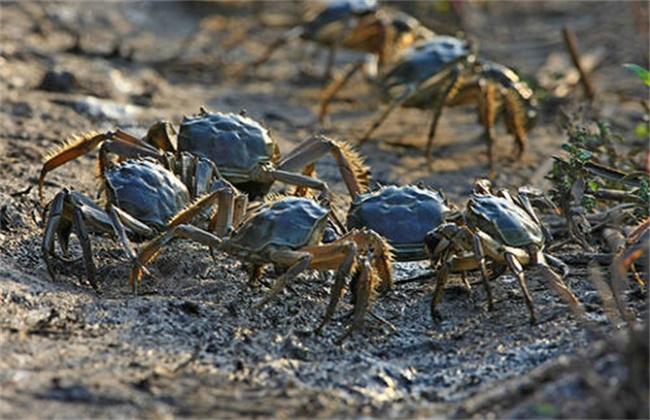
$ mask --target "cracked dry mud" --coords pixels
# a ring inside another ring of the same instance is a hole
[[[332,276],[307,272],[260,311],[252,308],[267,289],[249,287],[244,265],[221,253],[213,260],[206,248],[180,240],[162,251],[134,296],[128,285],[128,264],[116,244],[107,237],[92,236],[102,294],[82,283],[83,267],[75,241],[73,261],[56,263],[57,282],[51,282],[41,256],[43,217],[35,186],[44,154],[74,133],[122,128],[139,136],[158,118],[176,123],[202,106],[221,112],[246,112],[268,124],[284,152],[320,128],[316,116],[323,57],[318,48],[298,43],[279,50],[255,77],[232,77],[228,67],[254,58],[289,25],[300,20],[306,4],[295,2],[62,2],[20,3],[0,2],[0,301],[0,418],[79,417],[512,417],[519,418],[648,417],[647,290],[631,282],[625,301],[646,330],[631,332],[627,325],[605,311],[585,265],[572,265],[568,283],[587,310],[584,318],[576,317],[533,269],[527,274],[540,322],[528,326],[528,312],[514,277],[504,276],[494,283],[495,309],[487,312],[484,289],[477,284],[469,293],[458,280],[451,281],[439,306],[444,319],[433,324],[428,313],[434,279],[401,284],[374,304],[374,311],[396,327],[394,331],[372,318],[340,347],[333,343],[344,329],[350,305],[346,299],[320,336],[312,332],[326,308]],[[648,97],[634,75],[620,66],[631,61],[648,67],[647,2],[462,2],[462,20],[426,2],[397,2],[441,33],[454,33],[460,26],[479,41],[482,55],[516,68],[527,80],[542,79],[544,66],[553,60],[568,60],[560,30],[566,25],[576,32],[582,54],[602,57],[591,78],[598,94],[590,113],[609,122],[615,131],[630,136],[644,114],[638,100]],[[439,127],[433,168],[428,167],[422,153],[428,114],[417,110],[397,110],[360,150],[366,157],[375,181],[381,184],[423,182],[442,189],[461,206],[475,178],[487,173],[485,145],[472,108],[445,109]],[[499,126],[497,185],[512,188],[529,183],[546,190],[551,187],[545,177],[565,138],[559,122],[561,114],[585,107],[580,85],[573,85],[564,97],[548,97],[543,104],[541,121],[530,137],[530,149],[521,163],[509,160],[510,139]],[[333,105],[331,136],[353,141],[372,121],[377,105],[370,89],[358,78]],[[66,185],[94,194],[97,153],[93,152],[50,173],[45,191],[48,199]],[[332,159],[319,162],[318,171],[338,192],[344,191]],[[397,281],[427,272],[425,263],[397,263]],[[559,71],[572,71],[569,61]]]

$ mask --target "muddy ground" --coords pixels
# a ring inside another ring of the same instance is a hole
[[[40,253],[44,213],[35,188],[44,154],[74,133],[121,128],[139,136],[158,118],[178,123],[201,106],[226,113],[244,110],[270,127],[285,152],[316,130],[352,142],[369,125],[379,107],[370,87],[358,77],[333,105],[332,126],[324,131],[315,118],[325,55],[317,46],[297,43],[280,50],[254,75],[233,74],[232,69],[257,57],[272,40],[303,18],[307,4],[290,2],[19,2],[0,2],[0,61],[0,338],[0,416],[4,418],[153,417],[500,417],[531,418],[648,417],[648,335],[630,334],[630,326],[605,310],[585,264],[572,264],[568,283],[584,305],[585,316],[577,318],[532,268],[527,274],[540,321],[534,326],[528,325],[528,312],[514,277],[506,275],[494,283],[495,309],[488,312],[483,288],[467,291],[458,280],[450,282],[439,308],[444,318],[434,324],[428,315],[433,279],[402,284],[374,304],[374,312],[393,323],[395,331],[370,317],[364,328],[338,347],[333,341],[344,331],[349,302],[342,303],[333,322],[318,335],[312,333],[327,305],[331,276],[307,273],[262,310],[251,309],[267,289],[249,287],[244,266],[222,253],[213,260],[205,248],[186,241],[175,241],[151,265],[136,296],[129,291],[127,261],[115,242],[104,236],[92,236],[101,294],[83,283],[83,266],[75,240],[72,261],[56,261],[57,282],[51,282]],[[628,139],[645,114],[639,102],[648,96],[638,78],[621,64],[635,63],[648,67],[648,2],[464,2],[452,12],[443,3],[401,2],[395,5],[415,14],[437,32],[454,34],[460,29],[479,41],[481,55],[514,68],[537,88],[542,101],[540,122],[530,136],[530,149],[519,163],[510,159],[510,140],[499,126],[497,185],[507,188],[530,184],[548,191],[552,186],[545,177],[566,138],[560,123],[563,113],[604,120]],[[432,169],[422,155],[429,114],[418,110],[397,110],[360,150],[372,168],[373,179],[380,184],[422,182],[442,189],[461,206],[475,178],[487,175],[486,148],[472,107],[445,110],[438,129]],[[50,173],[45,189],[46,200],[67,185],[91,195],[95,192],[95,151]],[[574,32],[584,59],[598,59],[590,78],[597,96],[589,107],[580,83],[557,87],[573,69],[560,31],[566,26]],[[647,320],[647,290],[631,282],[624,300],[638,320]],[[332,158],[319,162],[318,171],[338,192],[343,190]],[[426,263],[395,264],[397,281],[427,272]],[[564,247],[557,254],[581,253],[580,247]],[[339,55],[339,65],[357,57],[349,52]]]

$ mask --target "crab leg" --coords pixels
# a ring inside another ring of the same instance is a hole
[[[144,266],[150,262],[157,254],[163,246],[175,237],[185,237],[206,245],[212,248],[217,248],[221,247],[222,242],[220,238],[206,231],[187,224],[188,223],[210,206],[217,202],[219,209],[227,208],[231,215],[227,219],[232,221],[232,214],[230,209],[232,206],[232,198],[227,194],[224,195],[224,191],[231,192],[230,186],[216,190],[209,194],[202,197],[189,207],[182,210],[169,221],[165,232],[152,240],[142,248],[133,261],[133,265],[130,277],[130,283],[134,291],[136,283],[140,280]],[[217,221],[217,230],[227,231],[231,226],[221,227]]]
[[[343,142],[338,141],[319,135],[313,135],[300,144],[282,160],[279,166],[280,171],[294,172],[312,164],[320,158],[328,153],[332,155],[336,161],[343,180],[350,194],[353,198],[367,189],[369,168],[364,165],[362,157],[347,144]]]
[[[48,217],[41,246],[42,254],[52,281],[56,280],[50,256],[54,254],[54,241],[58,236],[61,249],[66,256],[68,251],[67,247],[70,228],[70,222],[62,217],[64,201],[67,197],[68,191],[65,189],[56,195],[49,205]]]
[[[384,238],[374,231],[369,229],[359,230],[354,229],[340,239],[349,239],[355,242],[357,249],[357,254],[367,256],[371,261],[373,269],[381,281],[377,286],[377,292],[381,294],[385,293],[392,289],[394,283],[392,267],[393,254],[393,250]]]
[[[478,81],[480,93],[479,98],[479,118],[485,129],[485,137],[487,141],[488,149],[489,178],[493,180],[495,176],[494,165],[494,145],[495,141],[494,124],[496,117],[496,105],[495,107],[496,86],[490,80],[482,79]]]
[[[222,237],[226,236],[230,230],[237,227],[243,215],[237,213],[244,212],[239,202],[236,207],[234,188],[232,188],[221,188],[214,191],[217,195],[217,200],[218,206],[211,218],[209,226],[210,232],[216,232],[217,236]],[[246,196],[239,196],[236,198],[243,197],[245,198]]]
[[[375,130],[381,125],[392,111],[399,106],[401,106],[410,96],[416,90],[417,84],[411,82],[405,89],[401,94],[391,101],[391,102],[381,115],[380,115],[360,138],[358,141],[358,145],[361,145],[367,141]]]
[[[41,202],[43,202],[43,197],[42,190],[44,183],[46,174],[52,170],[83,154],[87,153],[95,148],[101,143],[110,137],[113,133],[108,133],[101,134],[91,133],[81,138],[74,139],[69,143],[65,145],[60,149],[49,155],[42,167],[39,178],[39,197]]]
[[[78,236],[82,251],[87,278],[93,289],[97,290],[96,273],[96,267],[93,260],[92,247],[87,228],[84,220],[83,211],[78,206],[74,210],[74,220],[73,225],[75,232]]]
[[[106,207],[106,211],[111,221],[113,228],[114,232],[123,248],[128,258],[135,264],[139,264],[138,260],[137,255],[126,234],[125,228],[118,215],[118,208],[109,203]],[[144,267],[139,268],[145,271],[147,270]]]
[[[579,306],[579,301],[567,285],[564,280],[569,271],[567,266],[561,261],[549,255],[539,251],[536,253],[537,263],[540,266],[545,277],[558,294],[566,296],[565,300],[576,314],[580,315],[583,311]],[[561,270],[562,270],[563,274],[559,275],[549,267],[548,263]]]
[[[486,290],[487,297],[488,301],[488,310],[492,311],[493,307],[493,298],[491,288],[488,279],[486,265],[486,258],[482,244],[481,239],[489,240],[486,235],[480,235],[479,231],[473,238],[474,253],[480,269],[482,281]]]
[[[442,296],[443,291],[448,279],[450,272],[463,272],[476,269],[477,267],[477,261],[475,255],[458,256],[454,255],[440,268],[436,276],[436,286],[434,290],[430,306],[430,310],[432,318],[435,319],[439,317],[439,315],[436,308]]]
[[[325,316],[316,330],[317,334],[332,317],[342,294],[345,276],[350,270],[354,270],[356,274],[351,284],[357,284],[353,291],[354,311],[353,320],[344,334],[335,341],[341,343],[352,331],[362,328],[366,316],[370,311],[370,306],[376,293],[384,293],[390,290],[393,284],[393,279],[391,263],[392,258],[390,248],[384,239],[373,231],[367,230],[360,231],[355,229],[335,242],[343,242],[341,251],[346,253],[337,270],[331,294],[331,299]],[[354,259],[355,255],[360,255],[355,265]]]
[[[462,68],[460,64],[454,67],[449,73],[449,83],[447,88],[441,90],[442,93],[437,97],[439,98],[432,103],[433,115],[427,139],[427,143],[425,151],[425,155],[430,165],[433,159],[432,152],[432,148],[438,123],[444,106],[447,101],[452,99],[457,94],[460,87],[460,78],[459,78]]]
[[[364,324],[366,315],[370,312],[371,295],[374,289],[374,279],[372,275],[372,268],[368,259],[369,258],[361,257],[358,260],[359,267],[355,278],[356,287],[355,294],[356,298],[354,307],[353,318],[346,330],[336,341],[338,345],[354,331],[360,329]]]
[[[289,267],[281,276],[276,279],[270,292],[255,305],[256,310],[262,307],[277,295],[284,287],[288,278],[294,278],[308,267],[312,261],[312,254],[308,251],[296,251],[284,249],[274,249],[269,251],[269,258],[274,264],[288,265]]]
[[[192,240],[212,248],[217,248],[221,246],[222,242],[220,238],[206,231],[191,225],[182,224],[173,226],[162,234],[152,240],[144,247],[141,250],[133,264],[129,278],[129,282],[134,293],[136,292],[136,284],[140,281],[145,265],[155,258],[157,254],[163,246],[175,238],[183,238]]]
[[[264,63],[269,60],[273,53],[280,47],[303,35],[304,29],[301,25],[287,32],[281,37],[269,45],[269,46],[263,55],[253,62],[248,65],[254,69],[255,69]]]
[[[280,181],[287,184],[310,188],[319,190],[323,190],[327,189],[327,184],[320,180],[309,176],[284,170],[274,169],[266,173],[270,175],[272,181]]]
[[[102,146],[100,153],[100,174],[107,164],[107,153],[115,153],[123,157],[149,156],[160,159],[160,152],[130,135],[120,130],[115,131],[101,134],[94,133],[90,133],[78,138],[73,138],[71,141],[49,155],[42,167],[39,178],[39,197],[42,203],[43,199],[42,191],[47,173],[68,162],[91,151],[101,144]]]
[[[52,279],[56,279],[51,264],[50,255],[53,255],[55,237],[58,237],[62,252],[67,256],[68,250],[68,240],[71,225],[79,238],[86,270],[87,278],[93,288],[98,288],[95,279],[95,267],[92,256],[92,249],[88,233],[88,227],[103,232],[109,232],[113,230],[111,217],[97,206],[94,202],[83,195],[73,190],[64,189],[56,195],[49,205],[49,214],[42,244],[43,256]],[[136,221],[133,225],[127,225],[127,229],[131,232],[144,228],[150,231],[149,228]]]
[[[222,180],[222,179],[217,169],[215,164],[211,161],[203,158],[199,158],[195,165],[194,174],[194,182],[191,184],[192,188],[190,192],[191,196],[196,197],[202,196],[210,191],[212,180],[215,179]]]
[[[504,257],[508,265],[515,275],[519,283],[521,289],[524,295],[525,302],[528,307],[530,315],[530,324],[532,325],[536,324],[536,319],[533,301],[524,276],[524,272],[523,267],[521,263],[513,254],[509,252],[505,252]]]
[[[171,140],[176,133],[171,123],[167,121],[158,121],[150,127],[144,139],[146,143],[158,149],[170,152],[177,152]]]
[[[506,93],[504,96],[506,118],[505,119],[510,132],[512,132],[516,141],[516,148],[515,155],[517,159],[521,159],[527,148],[527,129],[520,115],[523,113],[519,110],[525,106],[522,103],[520,96],[516,94],[515,88],[511,88],[507,88]]]
[[[359,61],[359,62],[348,65],[346,70],[342,76],[338,77],[323,90],[320,95],[319,123],[326,126],[325,121],[329,113],[329,107],[331,102],[335,95],[339,92],[355,73],[356,73],[364,66],[364,61]]]
[[[85,216],[82,207],[75,207],[72,211],[72,221],[70,221],[69,208],[70,192],[66,189],[57,194],[50,205],[50,213],[45,231],[42,247],[43,256],[49,273],[53,281],[56,280],[50,257],[53,253],[54,249],[54,238],[56,235],[59,239],[61,249],[66,256],[68,253],[68,240],[70,232],[70,223],[77,235],[82,249],[84,264],[88,281],[94,289],[98,289],[95,277],[96,268],[92,256],[92,248],[84,218]]]

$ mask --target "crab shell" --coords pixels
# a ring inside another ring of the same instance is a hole
[[[427,255],[425,250],[424,239],[427,233],[441,224],[453,211],[446,199],[439,191],[415,186],[386,186],[378,190],[359,195],[353,202],[348,213],[347,224],[349,228],[359,228],[366,227],[375,231],[384,237],[394,249],[395,258],[400,261],[411,261],[424,259]]]
[[[338,1],[333,1],[321,12],[309,21],[302,25],[302,30],[301,39],[310,40],[329,45],[336,43],[338,38],[340,38],[341,30],[345,28],[346,19],[357,18],[376,12],[378,8],[378,0],[340,0]]]
[[[436,36],[431,39],[418,43],[404,51],[393,67],[385,75],[379,84],[384,87],[384,100],[390,100],[400,94],[409,84],[423,82],[437,74],[442,72],[461,59],[466,58],[470,61],[475,61],[467,41],[452,36]],[[482,77],[498,82],[501,87],[508,89],[514,89],[523,102],[525,107],[527,129],[530,130],[536,122],[537,116],[537,105],[533,97],[533,91],[514,71],[500,64],[487,60],[480,60],[474,76],[465,76],[458,96],[449,103],[450,106],[474,102],[478,93],[476,88],[463,91],[464,86],[475,86],[474,77]],[[431,95],[422,95],[414,94],[404,102],[404,106],[420,108],[427,108],[431,101]],[[442,85],[445,80],[433,78],[419,89],[425,91],[437,91],[431,86]]]
[[[279,150],[276,142],[270,135],[269,131],[258,122],[244,115],[202,112],[196,115],[184,117],[180,127],[178,137],[178,151],[187,151],[214,162],[222,175],[240,189],[251,193],[251,189],[261,188],[261,195],[265,194],[272,183],[258,183],[253,181],[255,173],[263,164],[273,165],[279,158]]]
[[[424,81],[445,69],[448,64],[456,62],[460,58],[470,55],[471,51],[467,41],[454,37],[440,35],[419,43],[407,49],[401,54],[396,63],[381,79],[380,85],[384,87],[389,100],[400,94],[407,85]],[[418,107],[418,104],[404,104],[413,107]]]
[[[191,203],[190,194],[185,185],[172,173],[152,159],[145,158],[137,160],[128,160],[115,165],[105,173],[106,186],[112,190],[115,196],[117,206],[133,217],[146,224],[160,229],[166,225],[169,220],[181,210]]]
[[[465,215],[465,220],[472,230],[479,230],[506,245],[522,248],[531,245],[543,246],[545,239],[541,226],[532,219],[525,210],[508,200],[488,194],[472,194]]]
[[[269,246],[285,246],[293,250],[319,244],[327,225],[329,210],[310,199],[299,197],[287,197],[277,201],[265,204],[258,209],[251,217],[247,219],[228,241],[228,247],[235,252],[243,252],[261,256]]]

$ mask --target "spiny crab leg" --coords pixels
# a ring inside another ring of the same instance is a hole
[[[372,273],[372,268],[368,259],[364,257],[360,257],[357,261],[358,264],[356,278],[356,289],[355,293],[357,300],[354,306],[353,319],[344,333],[336,340],[336,344],[340,344],[354,331],[361,328],[363,325],[367,314],[370,310],[371,296],[373,292],[374,284]]]
[[[387,293],[393,286],[392,265],[392,250],[386,241],[372,230],[358,230],[354,229],[334,243],[341,242],[350,248],[351,254],[346,254],[339,267],[335,276],[335,281],[332,287],[330,303],[323,319],[317,328],[315,333],[319,333],[332,317],[343,292],[345,277],[341,267],[346,267],[350,264],[356,284],[355,290],[353,290],[354,312],[353,321],[344,334],[336,342],[341,343],[351,332],[362,327],[365,317],[369,313],[371,304],[377,294]],[[343,251],[347,248],[340,248],[339,251]],[[354,258],[349,263],[348,258]]]
[[[369,168],[364,164],[363,159],[358,153],[345,143],[337,141],[321,135],[313,135],[301,143],[282,160],[278,168],[281,171],[297,171],[314,163],[320,158],[328,153],[332,155],[336,161],[343,180],[352,198],[367,190],[369,179]],[[303,175],[299,175],[302,177],[310,178]]]
[[[143,267],[155,258],[162,247],[173,239],[178,237],[192,239],[211,248],[220,248],[222,241],[218,236],[206,231],[188,224],[191,220],[216,203],[220,209],[232,207],[232,196],[228,194],[224,195],[223,191],[228,191],[228,187],[216,189],[209,194],[202,197],[190,206],[180,212],[168,222],[166,231],[150,241],[141,248],[134,261],[130,275],[129,281],[133,290],[135,290],[136,285],[141,279]],[[216,230],[228,231],[232,226],[218,226]]]
[[[348,65],[345,70],[343,75],[336,78],[321,92],[320,97],[319,124],[323,125],[327,125],[326,120],[329,114],[329,107],[333,97],[339,92],[350,79],[355,74],[361,69],[362,69],[365,61],[361,61]]]
[[[78,157],[87,153],[112,136],[112,132],[100,134],[90,133],[81,138],[72,139],[71,141],[49,155],[42,167],[39,178],[39,200],[43,203],[43,197],[42,190],[44,183],[46,174],[52,170]]]
[[[93,150],[101,144],[102,148],[99,165],[100,173],[102,173],[107,164],[107,153],[116,153],[124,158],[142,156],[150,156],[160,160],[161,153],[151,146],[120,130],[100,134],[94,133],[89,133],[82,136],[74,138],[53,152],[49,154],[44,163],[40,173],[38,186],[39,192],[39,199],[43,203],[43,187],[47,173],[68,162]]]
[[[359,146],[365,143],[375,131],[382,124],[392,111],[393,111],[407,100],[411,94],[416,91],[418,85],[415,83],[410,83],[405,89],[402,93],[398,96],[388,105],[384,111],[373,123],[359,139],[358,144]]]
[[[92,249],[88,233],[90,229],[101,231],[109,231],[114,230],[115,222],[126,238],[126,231],[142,234],[151,234],[152,230],[145,225],[125,214],[120,215],[116,214],[112,216],[102,209],[95,203],[82,194],[74,190],[64,189],[54,197],[48,207],[48,216],[42,244],[42,253],[49,273],[54,281],[55,277],[50,257],[54,253],[54,241],[58,238],[61,250],[64,255],[68,255],[68,239],[72,228],[79,238],[88,281],[96,289],[95,273],[96,269],[92,256]],[[119,239],[128,256],[130,247],[130,242]]]

